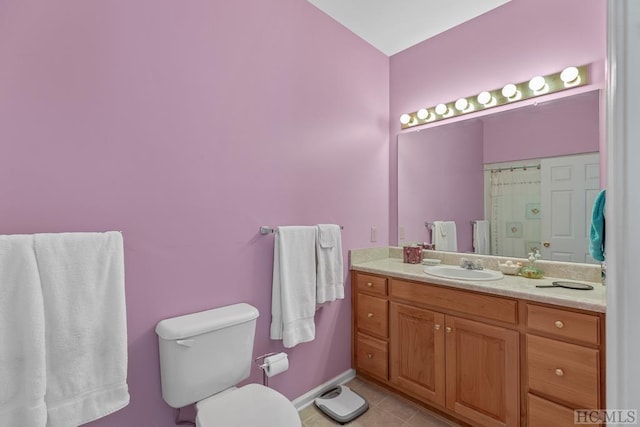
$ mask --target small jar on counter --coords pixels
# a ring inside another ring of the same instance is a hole
[[[422,259],[422,246],[403,246],[403,259],[404,263],[417,264],[421,263]]]

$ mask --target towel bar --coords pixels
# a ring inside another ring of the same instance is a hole
[[[261,235],[266,235],[275,233],[277,227],[264,226],[260,226],[259,231]],[[342,230],[345,228],[342,226],[340,226],[340,229]]]
[[[433,229],[434,227],[434,223],[430,222],[425,222],[425,227],[429,229]],[[472,225],[477,224],[475,223],[479,220],[473,220],[469,222]]]

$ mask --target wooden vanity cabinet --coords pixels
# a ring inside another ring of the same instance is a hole
[[[518,333],[510,330],[399,303],[390,302],[390,380],[396,387],[421,400],[440,405],[482,425],[493,426],[517,425],[518,416],[519,385],[518,376]]]
[[[352,271],[353,307],[353,365],[359,373],[473,426],[556,426],[573,425],[573,409],[603,408],[603,329],[604,315],[540,304],[488,294]]]
[[[561,427],[574,425],[573,410],[578,409],[598,409],[604,407],[604,379],[602,363],[604,320],[603,315],[577,312],[527,303],[526,308],[526,356],[527,417],[529,426],[538,427],[546,426],[551,413],[555,418],[554,425]]]
[[[385,299],[388,303],[388,334],[384,336],[384,329],[376,326],[371,328],[372,297],[382,299],[382,293],[374,295],[367,283],[372,283],[370,275],[353,272],[354,328],[356,335],[354,365],[357,371],[373,377],[384,384],[446,412],[457,415],[463,421],[485,426],[519,426],[519,333],[507,328],[475,320],[483,314],[494,324],[496,319],[502,322],[515,324],[517,320],[517,301],[508,299],[425,284],[387,278]],[[381,349],[386,343],[388,350],[388,362],[386,371],[382,366],[371,369],[371,360],[375,358],[364,340],[377,339]],[[474,320],[465,318],[451,310],[452,306],[456,311],[473,313]],[[383,305],[381,301],[375,301],[375,305]]]
[[[358,372],[362,372],[382,381],[388,381],[388,318],[387,279],[382,277],[365,274],[353,274],[353,279],[352,307],[354,315],[352,318],[354,335],[354,340],[352,350],[352,364]]]

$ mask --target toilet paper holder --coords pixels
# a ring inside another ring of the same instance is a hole
[[[264,362],[267,357],[275,356],[281,353],[275,352],[270,352],[257,357],[256,357],[254,361],[262,371],[263,377],[263,385],[268,387],[268,380],[269,376],[267,375],[267,371],[268,363]],[[286,357],[287,357],[287,353],[282,353]]]

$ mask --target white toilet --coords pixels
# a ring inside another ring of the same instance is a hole
[[[294,406],[286,397],[274,390],[258,384],[250,384],[237,388],[237,384],[249,377],[252,361],[253,344],[258,310],[249,304],[242,303],[163,320],[157,324],[156,331],[159,337],[162,394],[165,401],[175,409],[196,403],[196,427],[249,427],[253,426],[270,427],[301,427],[300,418]]]

